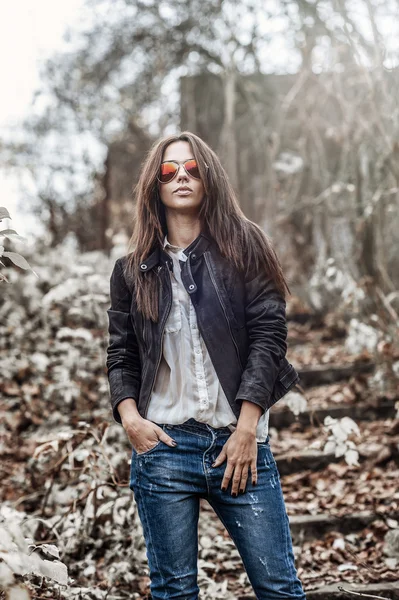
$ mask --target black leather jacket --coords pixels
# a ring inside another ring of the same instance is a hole
[[[208,234],[202,233],[184,250],[189,259],[181,262],[183,283],[192,300],[197,316],[198,326],[223,389],[234,413],[238,419],[242,400],[247,399],[262,407],[263,411],[270,408],[300,380],[297,372],[285,357],[287,348],[286,302],[265,273],[255,273],[249,264],[245,276],[239,273],[235,267],[221,255],[216,244]],[[123,269],[127,256],[117,259],[110,280],[111,305],[107,312],[109,320],[109,342],[106,362],[114,420],[121,422],[117,406],[123,399],[130,397],[135,399],[141,416],[145,418],[162,352],[163,333],[172,302],[172,291],[169,269],[173,269],[172,258],[158,246],[139,267],[143,273],[154,268],[161,282],[158,324],[143,318],[136,308],[134,295],[123,274]]]

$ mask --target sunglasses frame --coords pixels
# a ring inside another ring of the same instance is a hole
[[[191,158],[181,163],[177,161],[173,160],[162,161],[160,165],[167,163],[173,163],[177,165],[178,165],[178,167],[172,178],[170,179],[166,182],[161,181],[158,175],[157,176],[158,181],[161,183],[170,183],[176,176],[179,171],[180,167],[180,165],[183,165],[183,167],[188,176],[198,180],[202,179],[200,177],[198,178],[189,173],[185,167],[186,163],[196,159]],[[205,162],[205,168],[209,170],[209,167]]]

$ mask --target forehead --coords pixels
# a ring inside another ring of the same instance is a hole
[[[163,156],[162,161],[171,160],[175,160],[181,162],[194,157],[189,142],[180,140],[170,144],[165,150]]]

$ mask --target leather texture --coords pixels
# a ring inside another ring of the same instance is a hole
[[[221,384],[234,414],[238,419],[242,400],[246,399],[262,407],[263,412],[272,406],[300,381],[298,373],[286,357],[287,343],[286,302],[265,272],[257,272],[249,263],[245,275],[238,272],[232,263],[222,256],[217,246],[208,233],[202,232],[184,251],[189,260],[181,263],[181,278],[196,310],[198,326]],[[173,269],[173,260],[160,246],[154,249],[140,266],[142,274],[153,269],[160,281],[159,292],[159,319],[157,324],[145,318],[137,311],[131,282],[126,280],[124,269],[128,256],[116,259],[110,280],[111,306],[107,311],[109,322],[109,339],[106,362],[113,416],[117,422],[121,422],[117,406],[124,398],[135,398],[141,416],[146,417],[152,389],[161,357],[163,333],[172,302],[172,290],[169,269]]]

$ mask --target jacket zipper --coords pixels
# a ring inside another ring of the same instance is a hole
[[[144,418],[146,418],[148,410],[149,403],[154,385],[156,376],[162,356],[163,344],[163,340],[166,322],[170,312],[172,303],[172,296],[170,293],[170,298],[169,305],[166,316],[164,319],[162,329],[161,337],[160,350],[156,368],[153,377],[151,386],[146,402],[144,413]],[[171,291],[170,279],[169,280],[170,289]],[[168,272],[169,278],[171,277],[168,270]]]
[[[238,346],[233,336],[230,322],[228,318],[226,310],[221,298],[212,270],[209,263],[208,257],[206,252],[204,252],[204,255],[210,277],[216,292],[219,300],[219,302],[222,308],[229,328],[230,334],[236,350],[237,356],[241,369],[243,371],[243,366],[241,362],[241,358],[240,358]]]

